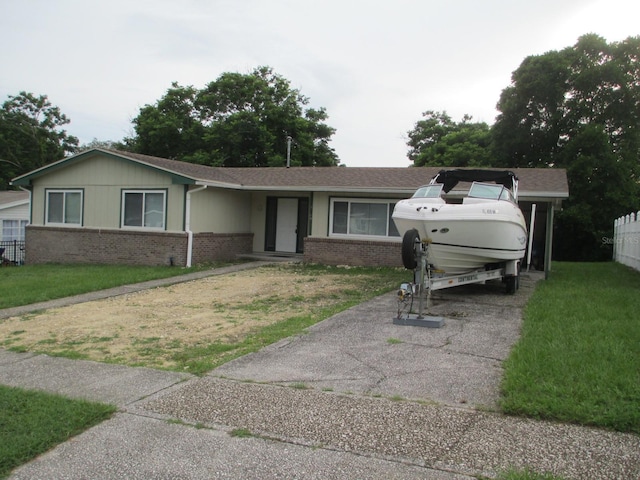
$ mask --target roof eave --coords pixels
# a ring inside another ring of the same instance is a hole
[[[0,205],[0,210],[5,209],[7,209],[29,204],[29,199],[26,199],[22,200],[16,201],[9,203],[7,203]]]
[[[293,185],[282,186],[253,185],[235,184],[223,182],[215,182],[203,180],[198,180],[195,184],[228,189],[248,191],[283,192],[321,192],[344,193],[364,193],[379,194],[412,195],[416,188],[389,188],[367,187],[333,186],[297,186]]]
[[[239,190],[243,190],[245,189],[243,185],[234,183],[215,181],[199,179],[194,180],[194,185],[199,186],[213,187],[218,188]]]
[[[20,176],[16,177],[10,181],[10,185],[17,186],[27,186],[31,185],[31,179],[36,178],[44,174],[48,170],[55,170],[60,167],[60,164],[68,162],[76,157],[77,157],[83,154],[79,154],[77,155],[73,155],[44,166]]]
[[[524,196],[528,199],[539,199],[542,201],[558,200],[559,199],[563,200],[569,198],[569,192],[561,192],[539,191],[522,191],[522,190],[518,192],[518,196],[521,200]]]
[[[536,191],[518,190],[518,200],[526,199],[528,202],[532,199],[538,199],[541,201],[549,201],[561,199],[561,200],[569,198],[569,193],[565,191]],[[452,190],[446,194],[449,197],[465,197],[469,190]]]
[[[98,148],[94,148],[65,158],[15,178],[9,184],[19,186],[30,186],[32,180],[41,176],[82,160],[85,158],[97,153],[113,158],[138,164],[150,169],[164,173],[170,176],[173,184],[196,184],[196,179],[165,168],[154,165],[135,158]]]

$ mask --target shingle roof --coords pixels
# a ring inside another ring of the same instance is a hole
[[[410,192],[427,183],[440,171],[442,167],[377,168],[367,167],[277,167],[251,168],[211,167],[137,154],[117,152],[122,155],[193,178],[203,183],[223,183],[249,189],[282,189],[327,190],[331,189]],[[540,168],[517,168],[512,170],[519,179],[519,191],[523,194],[546,193],[558,198],[567,198],[569,193],[566,171],[562,169]]]
[[[112,150],[94,149],[52,164],[61,166],[65,161],[95,153],[103,152],[150,166],[165,171],[170,174],[186,177],[199,184],[215,185],[227,188],[254,190],[351,191],[364,192],[411,193],[420,186],[428,183],[441,169],[440,167],[379,168],[367,167],[251,167],[243,168],[221,167],[212,167],[134,153]],[[568,198],[568,186],[565,169],[544,169],[512,169],[519,179],[519,190],[522,196],[536,194],[553,198]],[[44,168],[21,177],[21,185],[28,177],[43,175],[48,167]]]
[[[29,200],[29,192],[24,191],[0,191],[0,207],[5,205],[17,203],[26,202]]]

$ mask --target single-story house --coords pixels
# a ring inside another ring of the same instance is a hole
[[[12,183],[31,192],[30,224],[27,228],[27,263],[68,262],[116,263],[189,266],[193,264],[232,259],[244,254],[298,255],[309,263],[402,266],[400,238],[391,217],[395,202],[412,195],[416,188],[427,183],[441,169],[433,167],[403,168],[302,167],[238,168],[212,167],[114,150],[90,149],[15,178]],[[566,173],[563,169],[514,169],[520,180],[519,195],[521,208],[528,218],[535,202],[537,206],[535,233],[537,251],[547,268],[550,262],[553,213],[569,195]],[[448,194],[453,198],[463,194],[454,190]]]
[[[21,263],[23,259],[23,243],[25,239],[25,228],[29,221],[30,214],[29,199],[29,192],[20,190],[21,191],[0,191],[0,249],[4,249],[1,256],[4,261],[9,261],[15,263]]]

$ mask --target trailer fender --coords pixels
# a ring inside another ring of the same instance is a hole
[[[519,267],[520,261],[518,260],[512,260],[514,261],[510,261],[506,262],[505,269],[505,275],[508,276],[518,276],[519,272]]]

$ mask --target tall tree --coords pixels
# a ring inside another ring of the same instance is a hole
[[[611,236],[613,219],[632,211],[637,211],[640,204],[640,37],[631,37],[621,42],[608,43],[596,34],[581,36],[573,47],[526,58],[512,76],[512,84],[502,92],[498,106],[500,113],[492,130],[496,159],[500,165],[511,167],[561,167],[567,169],[571,196],[558,216],[555,251],[557,258],[571,260],[599,260],[611,258],[611,250],[601,238]]]
[[[477,167],[490,166],[491,162],[490,147],[490,127],[485,123],[471,122],[472,117],[467,115],[458,123],[452,120],[446,112],[427,111],[423,113],[423,119],[417,122],[412,130],[408,132],[409,158],[415,166],[470,167]]]
[[[74,152],[78,144],[78,139],[69,135],[61,127],[69,123],[68,119],[57,106],[53,106],[46,95],[37,96],[23,91],[15,96],[9,96],[0,109],[0,173],[0,189],[7,189],[11,179],[52,162],[59,160],[67,154]]]
[[[338,159],[329,142],[335,130],[324,123],[328,117],[324,109],[307,109],[308,99],[291,87],[289,81],[273,72],[270,67],[259,67],[249,74],[226,73],[200,90],[190,87],[183,87],[175,83],[155,105],[145,105],[133,122],[136,136],[125,141],[138,152],[215,166],[281,166],[285,164],[289,139],[292,147],[290,165],[318,166],[337,165]]]
[[[196,101],[197,91],[194,87],[183,87],[174,82],[165,95],[154,105],[145,105],[133,121],[134,129],[137,135],[132,138],[124,139],[127,146],[137,152],[161,157],[185,160],[188,156],[196,154],[204,148],[204,128],[200,121],[200,114],[195,105]]]

